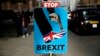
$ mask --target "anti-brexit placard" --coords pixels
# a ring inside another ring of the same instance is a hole
[[[68,45],[67,47],[68,41],[68,35],[67,37],[68,31],[67,33],[68,29],[67,31],[68,24],[67,21],[68,23],[67,18],[67,12],[68,12],[65,8],[61,7],[57,7],[59,8],[35,8],[34,11],[34,20],[35,18],[34,23],[34,52],[37,54],[53,53],[67,53],[67,51]]]

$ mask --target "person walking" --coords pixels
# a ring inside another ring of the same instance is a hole
[[[17,35],[18,37],[22,35],[22,27],[21,24],[22,26],[21,20],[22,22],[21,17],[21,13],[20,12],[16,12],[14,16],[14,20],[16,29]]]
[[[23,33],[22,37],[24,38],[29,35],[28,32],[28,25],[30,21],[30,18],[27,17],[27,15],[25,15],[25,12],[22,12],[22,33]]]

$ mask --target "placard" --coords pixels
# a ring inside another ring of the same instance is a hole
[[[57,7],[59,8],[35,8],[34,11],[34,19],[35,17],[34,24],[34,50],[35,54],[43,54],[47,53],[45,54],[52,53],[56,53],[61,54],[59,53],[63,54],[61,53],[67,53],[68,45],[67,46],[68,42],[68,35],[67,37],[68,31],[67,33],[68,29],[67,31],[68,25],[67,16],[67,12],[68,12],[65,8],[61,7]]]

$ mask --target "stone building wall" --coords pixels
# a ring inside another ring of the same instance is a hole
[[[22,2],[18,2],[14,3],[10,2],[11,1],[3,2],[1,4],[2,10],[11,10],[20,11],[29,9],[30,11],[33,7],[33,0],[26,0],[26,3]]]
[[[100,4],[100,0],[81,0],[79,1],[83,4]]]

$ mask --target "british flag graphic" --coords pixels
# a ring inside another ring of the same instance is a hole
[[[45,42],[46,43],[48,43],[55,39],[59,39],[63,37],[66,33],[65,31],[62,31],[58,33],[52,32],[48,33],[50,34],[45,35],[43,39]]]

